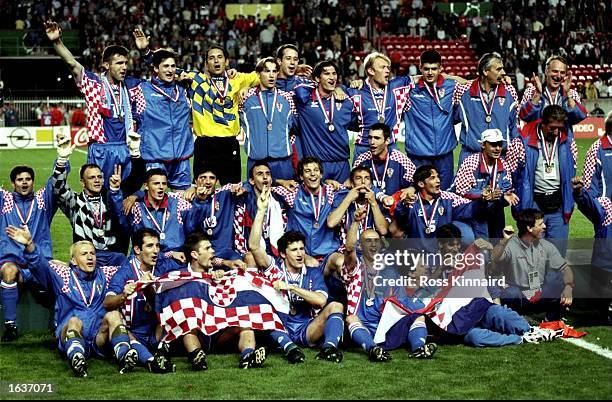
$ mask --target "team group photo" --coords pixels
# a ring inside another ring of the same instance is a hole
[[[611,3],[562,0],[466,2],[415,0],[309,0],[305,2],[156,0],[130,1],[20,0],[3,3],[0,23],[0,395],[7,399],[460,399],[608,399],[612,392],[612,64]]]

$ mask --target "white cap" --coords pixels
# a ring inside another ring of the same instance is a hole
[[[483,143],[485,142],[494,143],[503,141],[504,142],[506,141],[503,136],[501,130],[497,129],[487,129],[481,133],[481,140],[478,142]]]

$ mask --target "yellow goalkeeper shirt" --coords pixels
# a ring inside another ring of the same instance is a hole
[[[196,136],[219,137],[233,137],[239,135],[240,129],[238,110],[241,99],[240,94],[242,90],[259,84],[257,73],[238,73],[233,79],[213,80],[206,74],[197,72],[187,72],[191,82],[190,92],[192,104],[193,128]]]

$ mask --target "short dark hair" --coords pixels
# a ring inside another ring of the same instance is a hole
[[[79,172],[79,177],[82,179],[84,179],[84,175],[86,170],[90,168],[96,168],[102,170],[97,164],[89,163],[82,165]]]
[[[199,232],[193,232],[187,237],[183,245],[183,251],[188,260],[191,258],[190,253],[197,250],[199,243],[203,241],[210,241],[209,237],[203,233]]]
[[[421,166],[417,168],[413,176],[413,182],[415,186],[419,186],[418,185],[419,182],[423,182],[430,177],[431,177],[431,171],[434,170],[437,172],[436,166],[427,164]]]
[[[305,237],[302,233],[295,231],[289,231],[284,233],[282,237],[277,241],[278,249],[279,253],[285,253],[289,245],[296,242],[300,241],[305,244]]]
[[[168,176],[166,170],[162,168],[155,168],[148,170],[145,174],[145,178],[144,183],[148,182],[151,178],[152,177],[156,175],[161,175],[167,177]]]
[[[143,244],[145,235],[146,236],[154,237],[158,239],[159,239],[159,234],[155,229],[149,228],[142,228],[135,231],[132,236],[132,247],[138,247],[142,249]]]
[[[541,120],[543,124],[548,124],[553,121],[561,122],[565,122],[567,119],[567,115],[565,111],[562,106],[556,105],[550,105],[545,107],[543,111]]]
[[[276,51],[276,58],[278,59],[282,59],[284,55],[284,53],[286,49],[290,49],[296,51],[299,56],[299,51],[297,46],[292,44],[284,44],[280,46],[279,46]]]
[[[303,170],[305,165],[312,163],[316,163],[319,167],[322,175],[323,173],[323,166],[321,161],[319,158],[312,156],[307,156],[303,158],[298,162],[298,175],[301,176],[303,175]]]
[[[229,57],[229,55],[225,47],[219,44],[212,44],[207,48],[206,53],[206,58],[207,60],[210,51],[216,49],[220,50],[222,51],[225,58],[226,59],[230,58]]]
[[[336,74],[338,74],[339,70],[336,64],[331,60],[325,60],[317,63],[314,67],[312,74],[312,78],[314,79],[320,77],[326,67],[333,67],[335,70]]]
[[[421,65],[426,64],[441,64],[442,58],[441,60],[441,56],[439,52],[435,50],[427,50],[423,52],[422,52],[420,56],[420,63]]]
[[[270,171],[272,171],[271,170],[268,163],[264,160],[256,160],[249,170],[249,178],[253,178],[253,173],[256,167],[263,166],[267,167]]]
[[[118,55],[128,57],[129,53],[128,49],[122,46],[116,45],[109,45],[103,50],[102,57],[102,61],[105,62],[110,62],[112,58],[114,55]]]
[[[175,52],[171,49],[159,49],[154,52],[153,51],[152,65],[155,67],[159,67],[160,64],[165,60],[169,58],[173,58],[176,63],[178,56],[176,52]]]
[[[484,72],[488,69],[489,69],[491,65],[493,60],[497,59],[501,61],[503,60],[501,55],[500,54],[495,52],[490,52],[492,53],[485,53],[479,60],[477,70],[478,68],[478,75],[481,76],[485,76]]]
[[[455,224],[449,223],[451,224],[446,224],[439,227],[436,231],[436,239],[439,241],[446,241],[456,239],[461,239],[462,235],[460,230]]]
[[[351,170],[350,175],[350,181],[353,182],[354,177],[358,172],[362,171],[367,172],[370,176],[371,178],[372,173],[370,168],[367,167],[367,165],[359,165]]]
[[[196,168],[194,168],[194,177],[197,181],[197,179],[201,174],[208,172],[212,173],[216,177],[218,177],[218,175],[215,168],[211,165],[207,163],[200,165]]]
[[[17,165],[11,170],[10,175],[10,181],[14,183],[18,175],[22,174],[23,173],[29,173],[33,181],[34,181],[35,177],[35,174],[33,168],[29,166],[23,165]]]
[[[536,209],[524,209],[516,214],[515,218],[516,220],[518,231],[519,238],[528,232],[528,227],[534,227],[536,220],[544,218],[544,214],[540,211]]]
[[[277,60],[275,58],[271,57],[267,57],[262,59],[257,63],[257,64],[255,69],[256,73],[260,73],[264,70],[266,63],[270,63],[274,64],[277,68],[278,69],[279,68],[279,64]]]
[[[383,131],[383,135],[385,140],[389,139],[391,134],[391,130],[389,126],[384,123],[377,122],[370,127],[369,131],[376,130],[381,130]]]

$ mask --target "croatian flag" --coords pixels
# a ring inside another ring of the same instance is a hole
[[[422,299],[426,307],[416,310],[412,310],[396,298],[385,299],[381,318],[374,339],[375,343],[383,343],[386,337],[386,333],[400,320],[404,317],[411,314],[425,314],[435,325],[448,332],[460,335],[464,334],[482,319],[487,310],[493,303],[487,288],[483,286],[472,286],[468,287],[454,286],[453,278],[462,277],[466,279],[477,280],[485,279],[484,267],[477,263],[452,271],[448,278],[448,285],[442,287],[432,298]],[[472,244],[464,253],[466,255],[479,253],[479,249]]]
[[[137,291],[147,286],[153,286],[157,292],[156,301],[156,309],[161,325],[165,332],[162,342],[170,342],[195,329],[206,335],[210,335],[230,327],[249,328],[255,330],[275,330],[286,331],[279,315],[289,314],[289,303],[286,297],[272,288],[272,283],[255,270],[244,271],[233,270],[227,272],[220,280],[214,280],[211,274],[185,271],[170,272],[153,282],[137,284]]]

